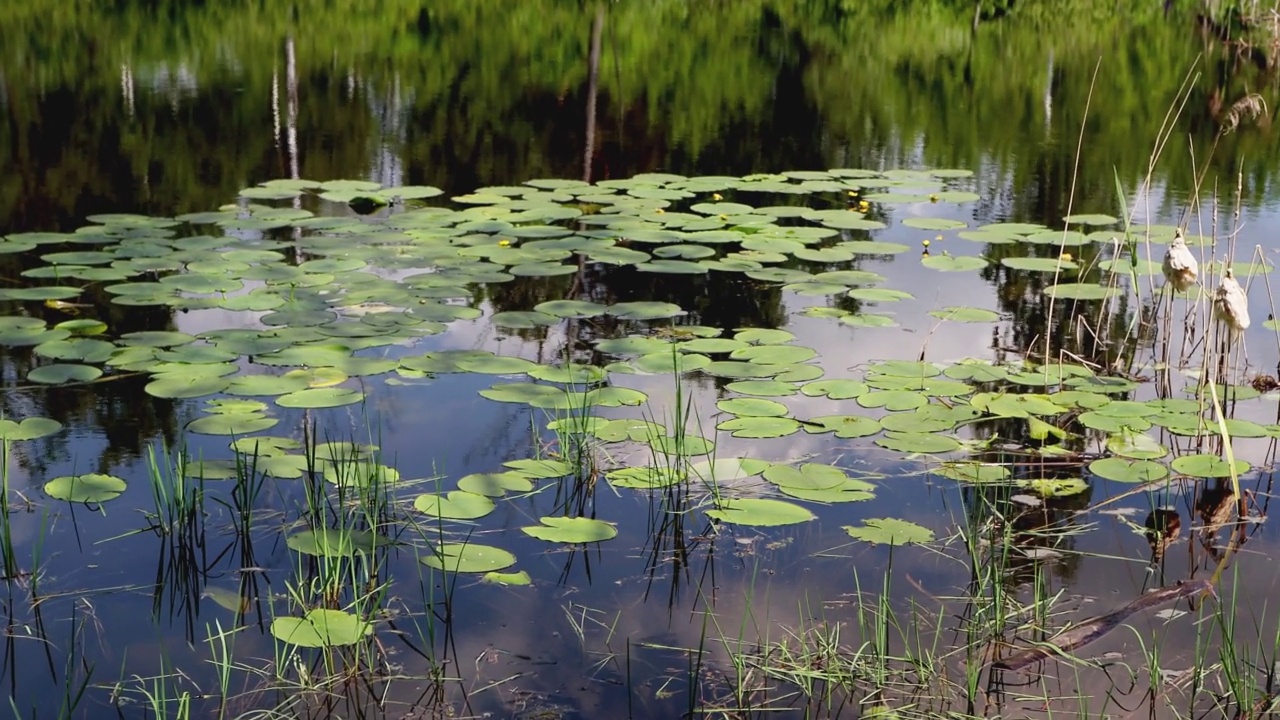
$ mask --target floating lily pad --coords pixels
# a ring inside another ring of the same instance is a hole
[[[825,396],[833,400],[852,399],[857,398],[867,392],[869,388],[865,383],[850,379],[829,379],[811,382],[804,385],[800,390],[804,395],[812,397]]]
[[[498,473],[474,473],[461,478],[458,483],[459,489],[488,497],[500,497],[509,492],[527,492],[533,490],[534,484],[528,476],[518,471],[507,471]]]
[[[987,261],[983,258],[968,256],[933,255],[921,259],[921,264],[928,268],[941,271],[956,272],[972,271],[982,269],[987,265]]]
[[[485,517],[497,507],[489,497],[465,491],[455,490],[443,495],[430,493],[419,495],[414,502],[414,506],[419,512],[436,517],[448,519],[470,520]]]
[[[336,407],[358,403],[364,399],[364,394],[357,390],[332,387],[312,388],[293,392],[278,396],[275,402],[282,407],[312,409]]]
[[[282,642],[301,647],[314,648],[342,647],[356,644],[372,633],[372,626],[355,615],[344,611],[319,608],[310,611],[303,617],[277,617],[271,622],[270,631],[273,637]]]
[[[733,398],[718,401],[717,406],[721,411],[741,417],[782,417],[788,414],[789,410],[786,406],[778,402],[760,398]]]
[[[943,320],[967,323],[984,323],[997,321],[1001,317],[998,313],[985,309],[970,307],[947,307],[942,309],[930,311],[930,315]]]
[[[923,432],[909,432],[887,431],[884,436],[875,440],[876,444],[891,450],[910,453],[943,453],[955,451],[960,448],[960,444],[956,439],[946,436]]]
[[[1095,460],[1089,464],[1089,471],[1098,476],[1112,481],[1130,483],[1146,483],[1158,481],[1168,476],[1169,472],[1167,467],[1162,464],[1148,460],[1134,460],[1118,457],[1111,457]]]
[[[147,384],[143,389],[146,393],[155,397],[172,399],[195,398],[215,394],[224,390],[229,385],[230,379],[223,377],[204,377],[187,374],[167,373]]]
[[[783,397],[793,395],[800,389],[793,383],[774,380],[741,380],[729,384],[725,387],[733,392],[745,395],[765,397]]]
[[[442,543],[420,556],[420,561],[426,566],[447,572],[480,573],[502,570],[515,564],[516,558],[512,553],[496,547],[474,543]]]
[[[1060,283],[1045,288],[1044,292],[1046,296],[1058,299],[1093,300],[1103,300],[1118,294],[1118,288],[1104,286],[1093,283]]]
[[[956,463],[946,463],[941,467],[934,471],[937,475],[958,481],[973,484],[1005,483],[1011,479],[1011,472],[1006,466],[993,464],[974,462],[958,462]]]
[[[847,439],[865,437],[876,434],[882,429],[880,422],[870,417],[851,415],[826,415],[812,418],[806,421],[804,427],[806,432],[813,433],[834,432],[836,437]]]
[[[102,370],[96,367],[76,364],[52,364],[33,369],[27,376],[29,381],[45,384],[62,384],[72,382],[91,382],[102,375]]]
[[[929,529],[914,523],[895,518],[875,518],[865,520],[862,526],[844,526],[843,529],[854,539],[875,544],[903,545],[908,544],[925,544],[933,541],[934,533]]]
[[[286,539],[287,546],[297,552],[310,556],[335,558],[355,556],[357,553],[372,554],[378,547],[390,544],[389,540],[369,531],[346,528],[320,528],[311,530],[305,530],[289,535]]]
[[[628,302],[618,303],[609,307],[608,313],[621,319],[638,320],[653,320],[670,318],[686,314],[680,307],[671,303],[650,301]]]
[[[256,413],[229,413],[212,415],[194,420],[186,426],[186,430],[195,433],[213,435],[243,435],[268,429],[272,427],[278,423],[278,419],[264,416]]]
[[[734,438],[754,438],[758,439],[782,437],[793,434],[801,429],[801,424],[794,419],[777,417],[741,417],[721,423],[717,426],[718,430],[730,432]]]
[[[710,517],[723,523],[763,527],[789,525],[813,520],[817,517],[804,507],[786,501],[764,498],[729,498],[720,503],[718,507],[705,512]]]
[[[56,477],[45,484],[44,489],[49,496],[62,501],[85,503],[100,503],[113,499],[123,493],[127,486],[123,479],[109,475],[95,474]]]
[[[685,474],[676,468],[665,467],[641,466],[618,469],[605,474],[608,480],[615,487],[620,487],[638,489],[653,489],[667,487],[677,484],[685,479]]]
[[[821,490],[835,488],[842,485],[849,479],[843,470],[835,466],[812,463],[806,463],[797,468],[789,465],[773,465],[764,471],[764,478],[770,482],[781,487],[793,488],[805,490]]]
[[[600,520],[582,517],[540,517],[541,525],[522,527],[521,531],[532,537],[549,542],[581,544],[605,541],[616,537],[618,531],[614,525]]]
[[[1204,478],[1222,478],[1231,477],[1233,468],[1237,476],[1247,473],[1251,468],[1250,464],[1242,460],[1236,460],[1233,466],[1217,455],[1203,454],[1193,454],[1176,458],[1171,464],[1172,470],[1183,475]]]

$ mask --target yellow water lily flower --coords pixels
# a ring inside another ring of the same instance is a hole
[[[859,204],[859,209],[861,212],[865,212],[869,211],[870,207],[870,203],[865,200],[861,200]]]
[[[931,245],[930,240],[926,239],[922,241],[922,245],[927,248]]]
[[[498,245],[501,247],[509,247],[511,244],[510,240],[504,239],[498,241]]]
[[[935,203],[939,201],[939,197],[935,194],[931,194],[929,197],[930,202]]]
[[[1064,252],[1060,254],[1060,259],[1064,262],[1070,262],[1073,260],[1073,256],[1070,253]]]
[[[719,193],[713,193],[711,198],[715,201],[719,201],[723,200],[723,196]]]

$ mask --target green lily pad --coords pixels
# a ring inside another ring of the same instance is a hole
[[[1079,478],[1073,477],[1069,478],[1043,478],[1024,481],[1018,483],[1035,494],[1045,498],[1066,497],[1080,494],[1088,491],[1090,487],[1087,482]]]
[[[850,379],[830,379],[811,382],[804,385],[800,391],[805,395],[811,397],[825,396],[833,400],[854,399],[866,393],[870,389],[865,383]]]
[[[967,227],[967,223],[962,221],[943,218],[915,217],[903,219],[902,224],[905,226],[923,230],[938,231],[956,230]]]
[[[492,572],[485,573],[482,577],[481,582],[511,586],[528,586],[532,584],[532,580],[528,572],[524,571],[512,572],[514,573]]]
[[[1202,454],[1178,456],[1171,464],[1172,470],[1183,475],[1202,478],[1226,478],[1232,475],[1233,466],[1217,455]],[[1234,464],[1234,471],[1237,476],[1247,473],[1251,468],[1250,464],[1242,460],[1236,460]]]
[[[793,383],[774,380],[742,380],[727,384],[726,388],[733,392],[745,395],[764,397],[783,397],[793,395],[800,389]]]
[[[230,413],[212,415],[194,420],[186,426],[186,430],[197,434],[220,435],[244,435],[269,429],[278,423],[278,419],[264,416],[256,413]]]
[[[454,490],[444,495],[427,493],[418,496],[414,502],[414,506],[419,512],[436,517],[447,519],[470,520],[485,517],[497,507],[489,497],[461,490]]]
[[[476,473],[465,476],[458,481],[458,489],[487,497],[501,497],[508,492],[529,492],[535,487],[529,476],[517,471],[506,471],[498,473]]]
[[[862,526],[844,526],[843,529],[854,539],[875,544],[903,545],[908,544],[925,544],[933,541],[934,533],[929,529],[914,523],[895,518],[875,518],[865,520]]]
[[[358,403],[364,400],[364,394],[357,390],[333,387],[320,387],[291,392],[277,397],[276,402],[280,407],[311,409],[338,407]]]
[[[955,463],[946,463],[941,467],[934,471],[937,475],[961,482],[973,484],[1007,483],[1011,477],[1011,472],[1006,466],[1002,465],[974,462],[957,462]]]
[[[787,343],[795,339],[795,335],[789,331],[773,328],[744,328],[736,331],[732,339],[753,345],[778,345]]]
[[[796,363],[801,363],[816,357],[817,352],[811,348],[788,345],[760,345],[741,348],[732,352],[729,357],[733,360],[769,365],[782,365]]]
[[[1110,215],[1093,213],[1095,214],[1075,214],[1067,216],[1063,218],[1064,222],[1072,224],[1091,225],[1108,225],[1115,224],[1119,222],[1117,218]]]
[[[947,307],[942,309],[930,311],[929,314],[937,318],[947,321],[969,323],[984,323],[997,321],[1001,317],[998,313],[985,309],[970,307]]]
[[[1006,257],[1001,259],[1001,265],[1011,269],[1032,272],[1042,272],[1049,273],[1074,271],[1079,269],[1079,265],[1073,261],[1063,258],[1027,257]]]
[[[943,453],[955,451],[960,448],[960,443],[955,438],[923,432],[909,432],[887,431],[884,436],[875,440],[876,444],[887,449],[910,453]]]
[[[340,647],[354,645],[373,633],[371,624],[350,613],[336,610],[318,608],[310,611],[303,617],[277,617],[271,622],[270,631],[273,637],[285,643],[306,648],[319,648]]]
[[[1153,438],[1148,435],[1131,432],[1121,432],[1108,437],[1106,445],[1108,450],[1118,456],[1134,459],[1145,459],[1152,460],[1162,458],[1168,454],[1168,449]]]
[[[648,301],[618,303],[609,307],[608,313],[621,319],[638,320],[653,320],[670,318],[686,314],[680,307],[671,303]]]
[[[62,384],[72,382],[90,382],[102,376],[102,369],[93,366],[74,364],[52,364],[33,369],[26,377],[30,381],[43,384]]]
[[[289,535],[286,539],[286,545],[292,550],[309,556],[335,558],[355,556],[357,553],[372,554],[378,547],[390,544],[389,540],[369,531],[340,528],[320,528],[311,530],[305,530]]]
[[[982,258],[970,256],[931,255],[921,260],[921,264],[928,268],[940,271],[953,272],[961,272],[978,270],[986,267],[987,261]]]
[[[765,498],[729,498],[720,503],[718,507],[706,511],[707,516],[723,523],[764,527],[790,525],[813,520],[817,517],[804,507],[787,501]]]
[[[855,398],[860,406],[867,408],[884,408],[891,411],[900,411],[911,410],[928,404],[928,397],[921,393],[903,390],[878,390],[865,393]]]
[[[508,375],[525,373],[540,366],[538,364],[522,358],[492,355],[461,358],[457,364],[459,369],[468,372],[483,374]]]
[[[171,399],[180,399],[200,397],[215,394],[223,391],[230,384],[230,379],[218,376],[208,377],[196,375],[176,373],[166,373],[144,386],[144,390],[147,394],[157,397]]]
[[[127,484],[122,478],[104,474],[84,474],[84,475],[56,477],[45,484],[44,489],[49,496],[62,501],[85,503],[101,503],[117,497],[125,491]]]
[[[530,459],[511,460],[503,463],[505,467],[525,475],[532,479],[550,479],[568,476],[573,472],[572,466],[564,460],[544,459]]]
[[[1168,476],[1169,470],[1165,465],[1149,460],[1132,460],[1120,457],[1111,457],[1095,460],[1089,464],[1088,469],[1093,474],[1112,481],[1128,483],[1146,483],[1158,481]]]
[[[758,398],[733,398],[718,401],[717,406],[721,411],[741,417],[782,417],[788,414],[789,410],[786,406],[779,402]]]
[[[121,336],[120,340],[122,344],[129,346],[138,346],[164,348],[192,343],[196,341],[195,337],[186,333],[171,331],[144,331],[128,333]]]
[[[807,433],[815,433],[834,432],[837,438],[850,439],[870,436],[878,433],[882,428],[880,422],[870,417],[851,415],[826,415],[812,418],[806,421],[804,427]]]
[[[616,537],[618,531],[614,525],[600,520],[582,517],[540,517],[541,525],[522,527],[521,531],[532,537],[549,542],[579,544],[605,541]]]
[[[516,557],[512,553],[497,547],[473,543],[441,543],[420,557],[420,562],[429,567],[448,572],[471,573],[483,573],[501,570],[516,564]]]
[[[594,302],[575,300],[556,300],[540,303],[534,307],[533,311],[563,318],[587,318],[594,317],[604,314],[609,309],[605,306]]]
[[[821,490],[835,488],[842,485],[849,479],[843,470],[835,466],[812,463],[805,463],[798,468],[788,465],[776,464],[764,470],[764,478],[777,486],[807,490]]]
[[[1058,299],[1091,300],[1102,300],[1114,296],[1120,291],[1116,288],[1104,286],[1093,283],[1060,283],[1045,288],[1044,294],[1049,297]]]
[[[676,468],[666,467],[641,466],[624,468],[607,473],[606,477],[612,486],[636,489],[653,489],[667,487],[674,485],[685,479],[685,474]]]
[[[802,427],[799,422],[791,418],[771,417],[741,417],[718,424],[717,429],[731,433],[733,437],[762,439],[783,437],[798,432]]]

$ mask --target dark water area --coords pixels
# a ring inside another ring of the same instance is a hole
[[[928,2],[769,0],[734,2],[119,2],[107,5],[44,0],[0,7],[0,411],[5,419],[52,418],[54,429],[3,425],[5,509],[0,535],[7,629],[0,669],[16,717],[505,718],[686,717],[1264,717],[1274,703],[1276,540],[1266,525],[1280,412],[1268,375],[1280,371],[1270,287],[1280,225],[1275,16],[1185,3]],[[989,663],[1177,581],[1212,579],[1217,594],[1138,614],[1084,648],[1021,674],[994,672]],[[1254,322],[1235,334],[1211,321],[1222,258],[1232,256]],[[1159,266],[1177,226],[1200,261],[1199,286],[1170,300]],[[536,537],[564,517],[608,538]],[[1224,443],[1206,378],[1224,386]],[[95,496],[68,498],[66,484],[93,476]],[[382,193],[389,206],[358,213],[362,199]],[[600,349],[634,335],[659,345]],[[764,340],[743,329],[785,329]]]

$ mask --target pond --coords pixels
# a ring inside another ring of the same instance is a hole
[[[1280,336],[1271,288],[1280,220],[1276,30],[1256,3],[1123,8],[1093,0],[1056,3],[745,0],[736,4],[463,0],[265,4],[42,0],[0,8],[0,263],[0,327],[4,677],[14,717],[129,718],[1063,717],[1261,717],[1274,711],[1280,635],[1273,599],[1280,546],[1267,521],[1280,419]]]

